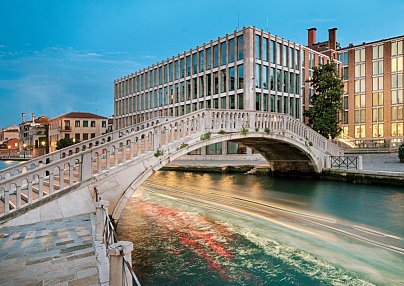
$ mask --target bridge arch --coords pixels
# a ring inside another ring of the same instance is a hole
[[[116,205],[110,204],[113,208],[112,215],[115,220],[119,220],[121,214],[128,200],[139,187],[151,176],[158,170],[171,162],[188,153],[197,149],[205,147],[212,144],[230,141],[243,144],[258,151],[268,162],[273,172],[303,174],[308,175],[312,175],[321,171],[323,164],[324,157],[322,153],[314,147],[302,140],[296,140],[292,137],[285,136],[282,134],[266,134],[262,132],[257,132],[245,135],[239,133],[217,134],[206,140],[195,140],[190,144],[185,147],[177,146],[176,149],[166,150],[161,157],[151,157],[147,168],[140,174],[133,177],[127,188],[120,193],[119,198],[108,198],[109,201],[116,202]],[[103,192],[101,187],[100,195],[103,199]]]

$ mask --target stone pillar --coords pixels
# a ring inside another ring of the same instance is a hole
[[[331,157],[330,155],[326,155],[325,158],[325,168],[330,169],[331,167]]]
[[[81,180],[84,181],[90,178],[91,178],[92,174],[92,153],[89,151],[82,155],[81,166]]]
[[[128,269],[124,269],[124,265],[123,258],[131,264],[131,252],[133,249],[133,243],[128,241],[119,241],[111,245],[107,251],[110,261],[110,281],[109,285],[123,285],[133,286],[131,274]]]
[[[358,164],[357,169],[359,170],[363,170],[363,162],[361,154],[359,157],[358,155]]]
[[[96,202],[96,219],[95,236],[95,240],[98,241],[103,241],[104,230],[105,226],[104,211],[108,216],[108,212],[109,202],[104,200],[99,200],[101,201]]]

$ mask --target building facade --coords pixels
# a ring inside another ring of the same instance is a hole
[[[315,65],[329,62],[330,58],[326,55],[306,47],[284,39],[254,27],[246,27],[241,30],[209,42],[117,80],[114,83],[114,112],[115,128],[121,128],[146,121],[157,117],[180,116],[203,108],[252,110],[285,113],[301,120],[303,109],[307,107],[312,91],[305,80],[309,78]],[[235,146],[207,147],[207,154],[221,154],[224,150],[245,153]]]
[[[19,143],[20,151],[20,156],[26,158],[33,157],[37,157],[42,155],[46,153],[47,145],[47,136],[49,123],[49,119],[45,116],[40,116],[36,119],[34,113],[32,113],[32,117],[31,121],[26,121],[24,113],[22,122],[19,127],[20,133],[20,145]]]
[[[56,151],[57,142],[61,139],[66,138],[70,138],[77,142],[84,141],[101,135],[107,132],[108,128],[108,119],[109,118],[90,113],[80,112],[71,112],[50,120],[49,125],[49,148],[51,152]]]

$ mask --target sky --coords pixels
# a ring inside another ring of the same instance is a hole
[[[261,0],[206,0],[202,1],[182,0],[128,0],[124,1],[88,0],[0,0],[0,128],[21,123],[21,113],[26,112],[28,119],[33,112],[36,116],[45,115],[51,118],[73,111],[89,112],[107,116],[113,115],[113,81],[124,76],[222,36],[244,26],[254,26],[300,44],[307,44],[307,28],[317,27],[317,41],[327,41],[329,28],[338,27],[337,40],[343,46],[387,38],[404,34],[404,0],[375,0],[305,1],[289,0],[285,1]]]

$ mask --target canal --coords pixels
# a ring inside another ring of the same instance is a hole
[[[276,178],[238,174],[206,174],[159,171],[137,190],[126,206],[118,225],[118,235],[121,240],[131,240],[134,244],[133,265],[143,285],[404,285],[404,191],[397,187],[353,184],[325,181]]]

